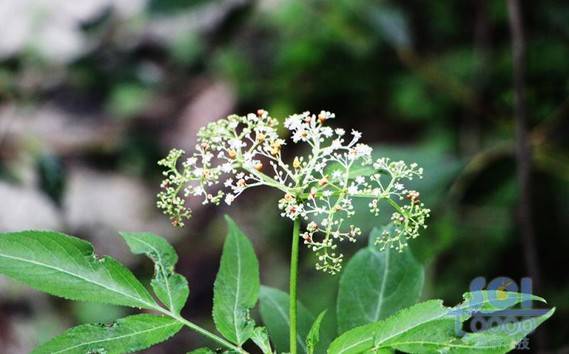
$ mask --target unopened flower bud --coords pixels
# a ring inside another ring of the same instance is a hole
[[[298,157],[295,157],[294,161],[293,162],[293,166],[295,169],[299,169],[301,167],[301,163]]]
[[[317,189],[313,187],[314,188],[311,188],[309,195],[311,199],[314,199],[315,198],[317,193]]]
[[[231,159],[235,159],[237,155],[236,151],[232,149],[229,149],[227,153],[229,158]]]
[[[254,168],[258,171],[261,171],[263,167],[263,164],[261,162],[257,162],[254,167],[256,167]]]

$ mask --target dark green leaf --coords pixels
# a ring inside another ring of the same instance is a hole
[[[260,311],[263,322],[268,329],[272,341],[278,352],[288,352],[290,347],[289,338],[289,327],[290,323],[289,310],[289,295],[280,290],[264,286],[262,286],[260,296]],[[298,302],[298,317],[297,343],[299,353],[308,353],[308,349],[304,340],[307,336],[314,318],[302,304]]]
[[[258,299],[260,283],[259,278],[259,268],[252,244],[231,219],[226,217],[228,225],[228,234],[223,249],[220,267],[214,286],[213,318],[218,331],[231,341],[241,346],[254,332],[254,322],[250,317],[249,310],[254,307]]]
[[[99,353],[110,354],[129,353],[145,349],[151,346],[164,341],[178,332],[183,325],[168,317],[145,314],[141,314],[123,318],[109,324],[91,324],[81,325],[68,330],[61,335],[35,349],[32,354],[50,354],[63,353],[72,354]]]
[[[174,267],[178,260],[177,254],[172,246],[164,239],[159,236],[149,233],[134,233],[124,232],[120,234],[124,238],[132,252],[136,254],[146,254],[155,264],[155,273],[151,283],[152,288],[159,299],[164,304],[173,312],[179,314],[186,302],[189,295],[189,290],[187,280],[182,276],[174,272]]]
[[[408,247],[401,253],[388,248],[381,252],[373,245],[374,241],[382,232],[375,228],[370,235],[370,246],[357,252],[347,264],[340,280],[337,306],[338,332],[342,333],[352,328],[383,319],[404,308],[416,303],[420,296],[424,279],[424,269],[412,256],[411,252]]]
[[[8,276],[25,283],[32,287],[50,294],[68,299],[112,304],[151,309],[159,307],[148,292],[129,270],[110,257],[97,258],[90,243],[61,233],[48,231],[27,231],[23,232],[0,234],[0,272]]]

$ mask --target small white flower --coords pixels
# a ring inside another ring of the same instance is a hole
[[[362,136],[362,133],[356,130],[352,130],[351,133],[353,137],[353,141],[356,142],[360,140]]]
[[[229,194],[226,194],[225,198],[225,202],[227,205],[231,205],[234,200],[235,200],[235,196],[233,194],[227,193]]]
[[[226,163],[221,165],[221,171],[225,173],[230,173],[233,169],[233,167],[231,163]]]
[[[292,137],[293,141],[293,142],[298,143],[299,141],[303,141],[304,142],[308,140],[309,135],[308,131],[307,131],[303,129],[299,129],[295,131]]]
[[[340,181],[344,179],[344,172],[343,172],[340,170],[336,170],[332,172],[332,176],[333,180],[338,181]]]
[[[354,195],[358,193],[358,189],[357,186],[353,185],[352,184],[349,188],[348,186],[348,190],[347,190],[349,194]]]
[[[284,125],[287,129],[292,130],[296,130],[301,128],[302,127],[303,119],[304,117],[300,115],[295,114],[290,116],[285,120]]]
[[[333,136],[333,132],[332,128],[328,127],[324,127],[320,129],[321,134],[326,138],[329,138]]]

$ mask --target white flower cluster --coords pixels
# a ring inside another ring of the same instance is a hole
[[[162,189],[158,196],[158,205],[171,219],[174,225],[183,226],[183,221],[191,216],[185,200],[190,196],[201,197],[204,204],[219,204],[222,200],[229,205],[247,189],[259,186],[267,186],[278,189],[284,193],[278,204],[282,216],[292,219],[301,218],[308,223],[301,235],[306,245],[317,253],[318,261],[315,268],[334,274],[341,269],[343,255],[337,251],[337,243],[344,240],[355,242],[361,230],[347,221],[354,213],[353,198],[369,198],[369,211],[378,216],[383,201],[394,210],[392,216],[395,231],[383,235],[378,241],[380,248],[391,247],[401,251],[407,244],[407,239],[417,237],[421,228],[426,228],[425,222],[430,213],[420,201],[418,192],[407,189],[402,182],[422,176],[422,169],[415,164],[408,165],[402,161],[391,161],[387,158],[372,160],[372,147],[359,142],[362,133],[355,131],[347,134],[343,128],[332,129],[327,123],[335,115],[324,110],[317,115],[307,112],[290,116],[283,124],[289,130],[293,143],[306,143],[311,148],[308,156],[295,156],[290,164],[282,160],[282,150],[287,142],[277,134],[278,122],[262,109],[255,114],[241,116],[233,115],[209,124],[199,131],[196,150],[191,157],[180,163],[182,150],[173,150],[159,164],[165,167]],[[402,207],[396,201],[406,201]]]

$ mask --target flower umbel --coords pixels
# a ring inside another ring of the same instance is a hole
[[[421,229],[426,228],[425,222],[430,212],[421,201],[418,192],[406,188],[404,182],[422,176],[423,170],[414,163],[410,164],[385,158],[372,159],[372,147],[359,142],[362,134],[353,130],[349,135],[341,128],[332,129],[328,124],[336,115],[323,110],[317,115],[306,112],[289,116],[283,124],[290,132],[292,143],[304,143],[311,149],[307,156],[295,156],[291,164],[283,161],[282,150],[288,142],[277,134],[279,122],[263,110],[243,116],[233,115],[211,123],[199,131],[195,153],[181,162],[183,151],[175,149],[164,159],[159,162],[165,169],[157,204],[176,226],[184,226],[184,221],[192,215],[186,203],[189,197],[200,197],[203,203],[219,205],[222,201],[229,205],[247,189],[260,186],[267,186],[280,190],[284,196],[277,202],[282,216],[291,219],[302,218],[308,222],[307,227],[301,234],[305,244],[318,255],[317,269],[334,274],[340,270],[343,256],[337,249],[337,244],[342,241],[355,242],[362,230],[348,222],[354,214],[353,198],[366,198],[370,200],[368,209],[377,216],[384,204],[393,209],[391,218],[394,228],[376,241],[381,250],[390,247],[400,251],[407,246],[407,240],[418,236]]]

